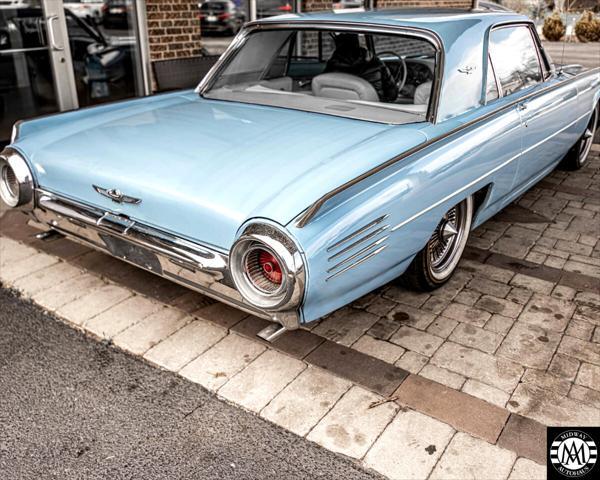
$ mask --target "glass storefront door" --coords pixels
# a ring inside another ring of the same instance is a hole
[[[146,92],[143,75],[135,8],[136,4],[133,0],[71,0],[67,1],[57,0],[0,0],[0,143],[9,140],[12,124],[20,119],[142,95]]]

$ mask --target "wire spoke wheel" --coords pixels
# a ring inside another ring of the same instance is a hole
[[[426,247],[427,255],[427,263],[430,276],[436,281],[445,281],[453,272],[464,250],[468,236],[471,224],[472,210],[472,199],[470,198],[449,209],[440,221],[432,235]]]
[[[592,146],[593,141],[594,133],[596,129],[598,120],[598,109],[595,109],[583,135],[580,141],[578,156],[578,162],[581,167],[586,161]]]

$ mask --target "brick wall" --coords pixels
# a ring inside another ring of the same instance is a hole
[[[472,0],[377,0],[377,8],[408,7],[431,7],[454,8],[470,8],[472,4]],[[332,4],[332,0],[302,0],[302,7],[303,11],[313,11],[331,9]]]
[[[151,61],[172,58],[200,55],[201,43],[200,25],[198,17],[198,0],[146,0],[147,19],[148,23],[149,53]]]

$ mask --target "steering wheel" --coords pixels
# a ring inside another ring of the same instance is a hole
[[[407,76],[408,71],[407,66],[405,59],[401,56],[392,51],[385,51],[381,52],[377,55],[380,59],[381,57],[390,56],[399,59],[401,67],[397,68],[396,73],[394,76],[394,79],[398,87],[398,91],[402,90],[406,82]]]

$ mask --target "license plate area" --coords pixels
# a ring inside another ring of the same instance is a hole
[[[104,234],[99,234],[108,249],[113,256],[126,260],[140,267],[158,274],[162,275],[162,268],[157,255],[147,249],[123,240],[119,238]]]

